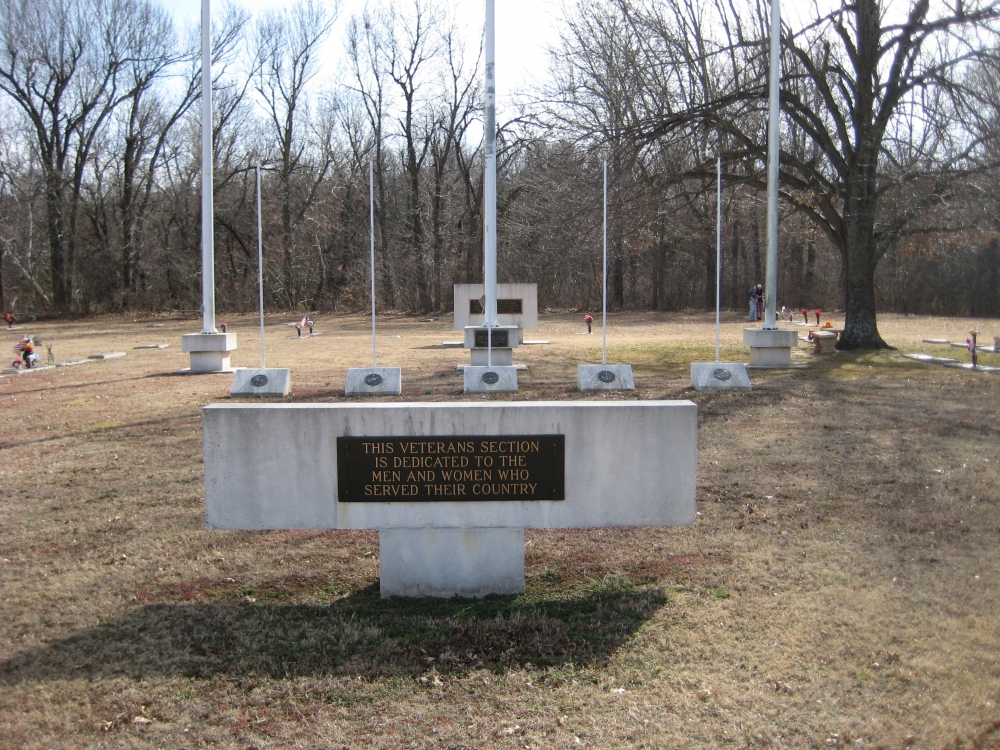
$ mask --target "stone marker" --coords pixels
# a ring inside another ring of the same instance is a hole
[[[291,387],[290,378],[290,369],[284,368],[238,368],[235,372],[233,383],[231,387],[230,396],[235,397],[283,397],[289,395]]]
[[[694,521],[697,444],[697,406],[690,401],[635,401],[627,402],[541,402],[328,404],[213,404],[203,409],[206,522],[209,529],[380,529],[380,585],[382,595],[483,596],[490,593],[521,593],[524,588],[523,529],[690,525]]]
[[[935,357],[931,355],[920,353],[915,353],[913,354],[903,354],[905,358],[928,363],[945,364],[957,363],[957,359],[949,358]]]
[[[463,392],[468,393],[516,393],[518,389],[517,378],[517,366],[477,366],[469,365],[463,367]]]
[[[928,339],[922,339],[922,343],[932,344],[939,345],[949,345],[950,341],[947,339],[933,338]]]
[[[836,353],[835,345],[837,340],[837,334],[833,332],[819,331],[814,331],[812,341],[814,345],[814,349],[813,353],[819,355]]]
[[[348,370],[345,395],[401,395],[401,367],[375,367],[373,368],[349,368]]]
[[[750,366],[760,368],[787,368],[791,366],[790,349],[798,347],[798,338],[795,331],[778,329],[751,328],[743,331],[743,343],[750,347]]]
[[[164,349],[169,347],[169,344],[148,344],[146,345],[138,345],[133,348],[137,350],[150,349]]]
[[[125,352],[110,352],[108,353],[96,354],[88,355],[88,359],[94,359],[99,360],[108,359],[127,356]]]
[[[182,335],[182,351],[190,354],[190,373],[234,372],[230,364],[231,352],[237,349],[236,333],[197,333]]]
[[[56,366],[52,364],[41,364],[35,365],[29,368],[25,367],[19,368],[10,368],[0,371],[5,375],[18,375],[50,369]]]
[[[631,391],[635,389],[631,365],[613,364],[598,364],[596,365],[578,365],[578,389],[583,392],[604,391]]]
[[[691,386],[697,391],[721,392],[730,391],[744,392],[751,391],[752,387],[748,372],[744,364],[740,363],[691,363]]]

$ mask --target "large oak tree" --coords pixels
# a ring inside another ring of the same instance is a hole
[[[853,0],[827,12],[814,2],[810,8],[796,7],[792,23],[782,28],[781,133],[781,191],[788,204],[807,215],[842,254],[846,317],[841,349],[884,348],[876,323],[875,269],[885,252],[907,233],[928,231],[925,209],[946,199],[957,180],[986,166],[981,112],[987,111],[977,87],[969,85],[972,69],[996,69],[1000,32],[997,1],[933,3],[928,0]],[[586,137],[631,143],[635,154],[652,145],[714,135],[724,153],[730,178],[764,187],[769,6],[761,0],[742,6],[722,0],[608,0],[583,4],[568,25],[561,56],[563,76],[560,109],[563,124]],[[712,167],[707,163],[674,178],[705,175]]]

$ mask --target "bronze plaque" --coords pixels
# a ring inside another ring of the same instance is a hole
[[[504,348],[508,347],[508,330],[493,330],[492,335],[492,346],[497,347]],[[486,348],[490,345],[487,338],[489,329],[481,329],[475,331],[475,338],[474,343],[476,348]]]
[[[523,313],[523,304],[522,299],[497,299],[497,314],[506,314],[510,315]],[[483,304],[477,298],[470,300],[470,314],[475,315],[479,315],[484,314]]]
[[[400,437],[337,437],[339,502],[483,501],[565,500],[565,435],[505,435],[498,436]]]

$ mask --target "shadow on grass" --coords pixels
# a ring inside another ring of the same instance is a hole
[[[433,670],[441,674],[459,674],[478,669],[501,671],[530,664],[540,668],[600,665],[668,601],[663,589],[597,587],[574,594],[564,592],[559,598],[491,597],[484,600],[382,600],[375,585],[325,605],[292,605],[243,603],[157,604],[137,608],[121,619],[102,624],[43,647],[32,649],[0,662],[0,685],[63,679],[140,678],[179,675],[196,678],[258,676],[348,675],[369,678],[416,675]]]

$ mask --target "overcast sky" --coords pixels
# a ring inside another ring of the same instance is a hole
[[[545,49],[557,44],[562,0],[496,0],[496,40],[498,108],[502,118],[505,103],[509,102],[514,93],[543,80],[549,68],[549,60]],[[467,32],[468,45],[473,51],[477,48],[484,23],[485,3],[481,0],[442,0],[441,6],[452,14],[459,28]],[[342,0],[341,12],[328,40],[324,57],[332,67],[342,62],[347,22],[351,16],[363,12],[366,0]],[[159,0],[181,24],[200,24],[201,0]],[[290,3],[279,0],[237,0],[253,14],[264,8],[279,7]],[[220,0],[212,0],[213,15],[222,4]]]

